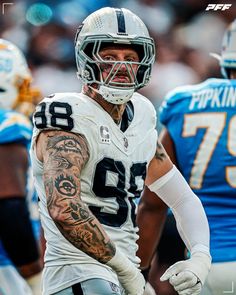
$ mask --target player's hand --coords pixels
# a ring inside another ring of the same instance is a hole
[[[210,269],[211,261],[211,257],[203,252],[195,252],[191,258],[185,261],[181,261],[176,263],[169,268],[165,272],[160,279],[162,281],[169,280],[170,283],[174,288],[180,295],[196,295],[200,294],[202,287]]]
[[[127,295],[143,295],[144,293],[145,281],[143,276],[139,270],[134,266],[132,264],[132,268],[130,267],[129,267],[125,269],[121,272],[117,272],[117,275],[120,283],[125,290]]]
[[[144,291],[145,284],[145,280],[141,272],[123,253],[117,249],[114,257],[109,261],[106,264],[112,268],[116,273],[119,281],[121,285],[124,289],[127,295],[143,295]]]
[[[178,265],[174,265],[173,268],[166,270],[170,272],[164,274],[165,276],[166,277],[161,276],[161,281],[163,281],[169,279],[170,284],[171,284],[178,293],[178,294],[183,295],[196,295],[200,294],[202,288],[202,284],[201,283],[198,279],[196,275],[189,271],[181,271],[177,274],[172,274],[173,270],[175,273],[176,271],[179,267],[184,268],[185,266],[181,264],[183,263],[178,261]]]

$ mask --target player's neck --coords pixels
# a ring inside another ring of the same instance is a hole
[[[83,93],[91,98],[97,102],[112,118],[116,124],[119,124],[121,121],[123,113],[125,109],[126,104],[117,105],[113,104],[112,104],[103,99],[101,95],[98,93],[92,90],[92,88],[87,86],[84,86],[83,91]]]

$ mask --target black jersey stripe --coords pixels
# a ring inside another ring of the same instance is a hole
[[[83,295],[84,293],[81,286],[81,283],[78,283],[72,286],[72,290],[74,295]]]
[[[125,19],[124,14],[122,10],[123,9],[116,9],[116,13],[118,26],[118,33],[126,33]]]
[[[132,121],[134,117],[134,107],[132,102],[130,101],[128,101],[126,105],[125,111],[124,112],[122,116],[122,119],[120,128],[122,132],[125,132],[128,128]]]

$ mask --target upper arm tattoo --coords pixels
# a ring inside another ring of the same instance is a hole
[[[161,161],[163,161],[166,157],[166,153],[162,145],[159,141],[158,139],[157,141],[157,145],[155,154],[155,158]]]
[[[44,181],[46,193],[48,210],[50,215],[58,228],[65,237],[76,247],[102,263],[109,261],[115,255],[115,247],[113,243],[106,234],[102,226],[96,218],[91,212],[86,204],[82,201],[80,196],[81,188],[80,178],[81,172],[89,157],[89,151],[86,139],[81,135],[60,131],[50,131],[45,133],[46,137],[44,144]]]

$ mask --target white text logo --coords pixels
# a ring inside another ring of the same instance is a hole
[[[207,11],[212,10],[216,11],[219,10],[223,11],[228,9],[233,5],[231,4],[208,4],[207,8],[205,10]]]

